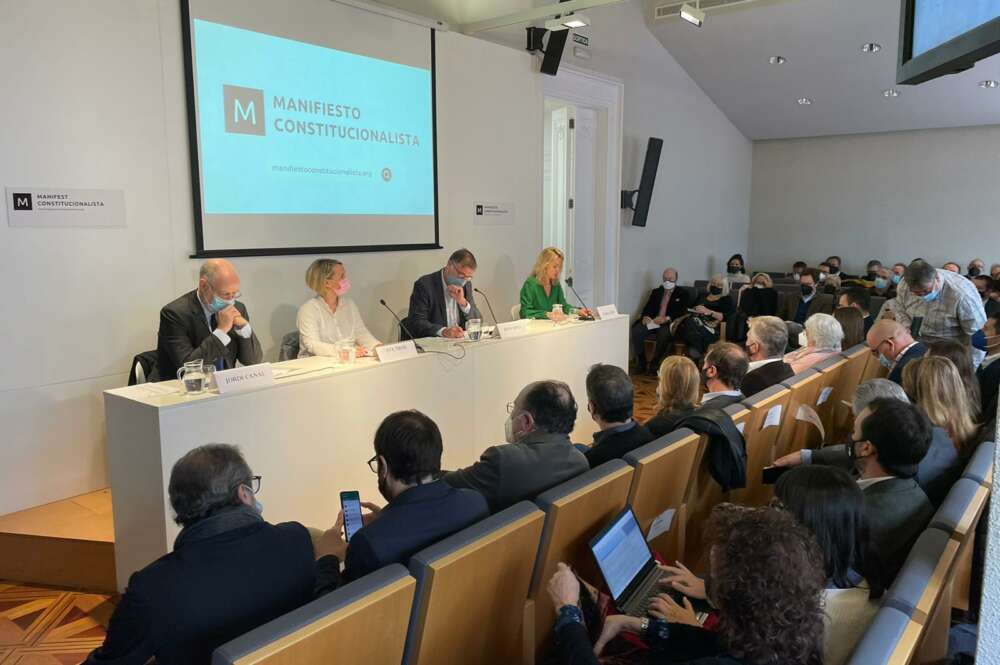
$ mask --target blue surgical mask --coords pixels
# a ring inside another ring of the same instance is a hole
[[[891,279],[893,284],[897,284],[897,285],[901,282],[902,278],[902,276],[898,274],[893,274]]]
[[[875,288],[879,289],[883,289],[887,288],[888,284],[887,280],[881,277],[877,277],[874,281]]]
[[[446,283],[451,286],[464,287],[467,282],[466,278],[454,277],[446,277]]]
[[[255,498],[254,505],[254,507],[253,507],[255,511],[258,515],[262,515],[263,511],[263,506],[262,502],[261,502]]]
[[[894,363],[883,354],[879,353],[879,362],[881,366],[887,369],[891,369]]]
[[[221,298],[217,295],[215,295],[212,302],[208,307],[214,312],[219,312],[227,307],[235,304],[236,300],[225,300]]]
[[[922,300],[929,303],[937,300],[940,294],[940,289],[933,291],[922,296],[921,295]]]

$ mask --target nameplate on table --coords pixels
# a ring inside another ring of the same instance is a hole
[[[598,306],[597,309],[598,318],[602,320],[618,316],[617,308],[615,304],[608,304],[610,305]]]
[[[216,371],[214,381],[220,395],[232,394],[274,385],[274,379],[271,365],[267,362],[255,365],[243,366],[227,370]]]
[[[529,320],[525,319],[509,322],[498,322],[496,326],[496,331],[502,339],[509,339],[524,336],[528,334],[528,330]]]
[[[411,340],[407,340],[393,344],[379,346],[375,347],[375,352],[380,362],[385,363],[393,362],[409,358],[417,357],[418,353],[415,343]]]

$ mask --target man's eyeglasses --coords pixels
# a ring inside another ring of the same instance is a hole
[[[506,406],[507,408],[507,413],[510,414],[514,412],[515,406],[515,402],[508,402]]]
[[[871,348],[871,354],[874,356],[878,356],[880,352],[879,350],[882,344],[888,342],[890,338],[882,339],[878,344]]]
[[[253,494],[257,494],[260,490],[261,486],[261,482],[262,476],[258,475],[253,475],[255,476],[251,476],[249,483],[245,483],[246,486],[248,486]]]
[[[373,473],[377,473],[378,469],[377,464],[378,456],[377,454],[367,461],[368,466]]]

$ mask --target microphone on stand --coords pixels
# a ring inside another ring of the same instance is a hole
[[[380,304],[388,310],[400,327],[414,342],[414,344],[419,351],[424,351],[423,347],[415,341],[417,340],[394,311],[386,302],[384,299],[379,299]]]
[[[565,280],[570,289],[584,308],[591,312],[590,316],[581,316],[579,320],[588,321],[593,321],[594,319],[593,313],[580,296],[575,290],[573,286],[573,278],[568,276]]]
[[[489,310],[494,321],[495,326],[498,322],[489,300],[486,294],[479,289],[473,286],[474,291],[479,294],[482,295],[487,304]]]

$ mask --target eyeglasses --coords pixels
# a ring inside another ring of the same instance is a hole
[[[506,406],[507,408],[507,413],[510,414],[514,412],[515,408],[515,402],[508,402]]]
[[[368,468],[374,473],[378,472],[377,464],[378,456],[377,454],[367,461]]]
[[[870,351],[873,356],[878,356],[880,352],[879,350],[882,344],[886,343],[886,342],[890,341],[890,338],[886,338],[881,341],[873,347],[872,347]]]
[[[253,475],[255,476],[251,476],[250,481],[247,485],[250,489],[253,494],[257,494],[260,490],[261,486],[261,482],[262,476],[258,475]]]

